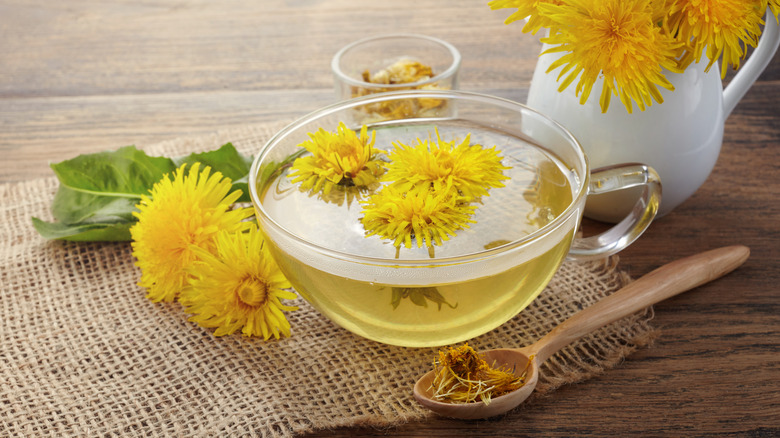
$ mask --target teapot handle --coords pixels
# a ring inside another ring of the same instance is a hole
[[[728,117],[737,104],[757,79],[772,59],[780,44],[780,32],[778,29],[778,21],[772,13],[770,8],[767,7],[764,30],[756,48],[749,58],[729,83],[723,92],[724,110],[724,119]]]

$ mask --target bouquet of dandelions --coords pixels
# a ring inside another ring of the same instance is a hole
[[[505,8],[518,9],[506,19],[505,24],[527,18],[523,31],[535,34],[544,27],[549,35],[539,40],[552,46],[543,53],[561,53],[560,58],[551,65],[547,73],[559,69],[560,92],[576,81],[576,94],[582,103],[587,102],[597,78],[604,78],[599,101],[603,113],[607,111],[612,96],[618,96],[630,114],[633,100],[642,111],[654,101],[663,103],[658,87],[674,90],[673,86],[666,77],[666,72],[681,73],[693,62],[699,62],[704,54],[709,60],[705,72],[722,57],[721,76],[725,76],[728,66],[738,69],[748,46],[755,47],[759,39],[765,13],[768,7],[777,21],[780,10],[780,0],[492,0],[487,4],[494,10]]]
[[[229,143],[215,150],[178,157],[150,156],[130,145],[113,151],[82,155],[51,166],[60,182],[51,207],[55,222],[32,218],[36,230],[46,239],[76,241],[131,241],[132,253],[141,272],[139,284],[152,302],[180,302],[192,321],[206,328],[213,328],[215,337],[240,332],[244,335],[278,339],[291,334],[291,327],[284,313],[298,309],[284,302],[298,298],[268,250],[262,234],[253,218],[253,210],[243,205],[249,201],[247,179],[252,158],[241,154]]]

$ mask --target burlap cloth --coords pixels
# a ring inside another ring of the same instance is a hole
[[[287,437],[332,427],[355,425],[386,427],[430,416],[413,400],[412,387],[416,377],[428,370],[436,349],[412,349],[389,346],[362,339],[332,324],[300,299],[300,310],[288,314],[294,335],[274,342],[234,335],[215,339],[211,331],[189,322],[180,304],[154,304],[145,298],[145,292],[136,285],[139,275],[128,244],[46,242],[31,226],[31,215],[50,220],[49,207],[57,186],[55,177],[0,186],[0,270],[0,436],[254,436]],[[613,260],[584,264],[566,262],[540,297],[528,308],[504,326],[469,342],[479,349],[525,345],[537,339],[569,315],[611,293],[629,281]],[[563,384],[580,381],[618,364],[626,355],[649,342],[655,335],[649,310],[617,322],[565,349],[545,363],[536,395],[548,393]],[[148,153],[172,156],[213,149],[230,140],[243,153],[254,153],[280,124],[263,124],[195,138],[176,139],[144,148]]]

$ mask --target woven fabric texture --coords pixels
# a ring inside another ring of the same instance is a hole
[[[50,221],[49,207],[58,184],[54,177],[0,186],[0,428],[0,436],[240,436],[291,437],[324,428],[355,425],[387,427],[432,416],[414,401],[411,389],[416,378],[428,370],[437,349],[410,349],[379,344],[356,336],[332,324],[302,300],[297,300],[301,310],[289,313],[293,336],[270,342],[236,335],[215,338],[211,331],[191,323],[179,304],[154,304],[145,298],[145,291],[136,285],[139,275],[128,243],[72,243],[43,240],[30,225],[32,215]],[[533,342],[570,315],[612,293],[629,281],[614,258],[601,262],[565,263],[539,298],[514,319],[495,330],[469,342],[478,349],[519,346]],[[543,367],[537,394],[545,394],[564,384],[580,381],[618,364],[626,355],[650,342],[655,335],[649,310],[612,324],[557,353]],[[143,148],[150,154],[173,156],[213,149],[230,140],[243,153],[254,153],[280,125],[264,124],[199,137],[176,139]]]

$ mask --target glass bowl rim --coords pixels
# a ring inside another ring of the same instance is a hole
[[[358,86],[367,89],[398,90],[407,89],[411,87],[418,87],[439,82],[454,75],[460,67],[461,61],[461,57],[460,53],[456,47],[447,41],[434,37],[420,34],[410,33],[393,33],[371,36],[357,40],[341,48],[333,57],[331,63],[331,70],[338,79],[353,86]],[[359,80],[347,75],[340,67],[340,59],[346,52],[358,46],[369,42],[396,38],[420,39],[435,43],[446,49],[451,55],[453,59],[450,65],[442,72],[426,80],[401,84],[378,84],[370,83]]]
[[[307,248],[326,256],[340,260],[378,266],[421,267],[466,263],[493,257],[531,245],[542,237],[553,232],[569,220],[574,213],[576,207],[587,194],[590,180],[590,168],[587,156],[581,144],[564,126],[540,112],[523,104],[503,98],[481,93],[456,90],[406,90],[372,94],[337,102],[313,111],[293,121],[274,134],[260,149],[254,158],[249,174],[248,187],[255,212],[284,235]],[[363,105],[403,98],[423,98],[465,100],[497,105],[506,109],[530,112],[543,119],[562,134],[572,144],[575,153],[582,163],[583,173],[570,204],[554,220],[534,232],[515,240],[496,247],[460,255],[429,259],[402,259],[383,257],[365,256],[321,246],[295,234],[267,214],[262,207],[257,189],[257,179],[260,169],[260,163],[275,145],[291,133],[308,123],[336,112]],[[263,227],[262,223],[258,219],[258,226]]]

